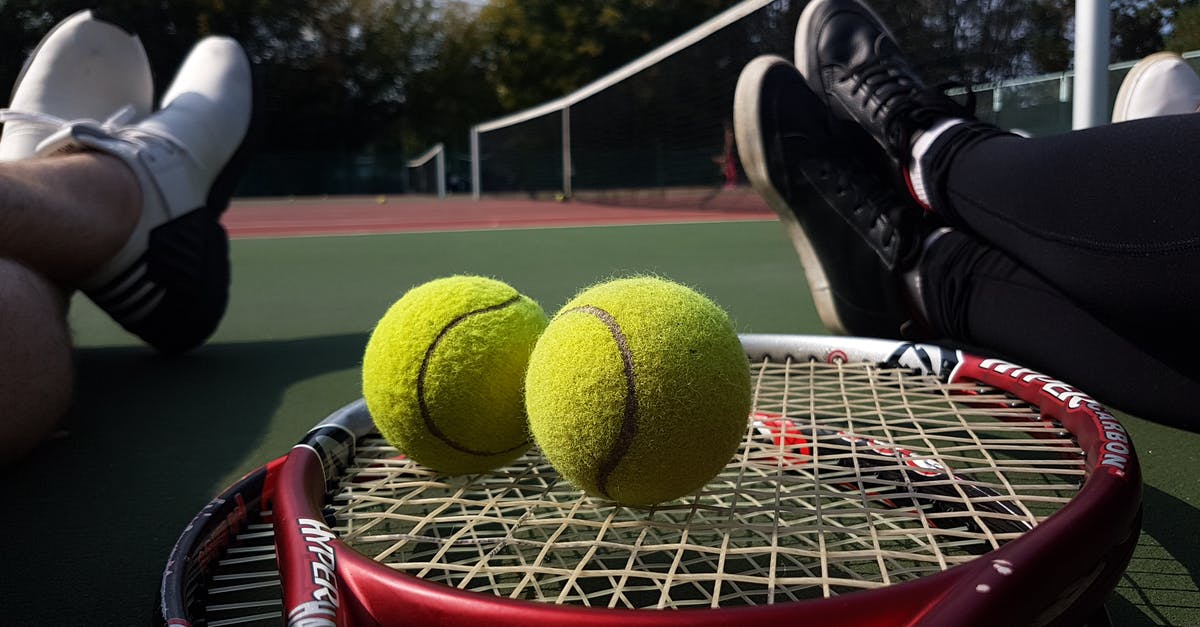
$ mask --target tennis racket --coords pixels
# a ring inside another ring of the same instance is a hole
[[[249,473],[222,492],[193,518],[173,546],[164,571],[158,596],[157,623],[171,626],[202,625],[283,625],[282,598],[271,521],[270,502],[279,469],[286,458],[286,454]]]
[[[562,479],[535,448],[505,468],[472,476],[444,477],[409,461],[379,437],[361,400],[347,405],[314,427],[285,459],[249,476],[231,490],[260,496],[256,512],[229,516],[226,505],[208,506],[177,546],[162,583],[164,622],[181,625],[249,624],[262,618],[249,610],[240,624],[218,598],[231,580],[224,562],[257,540],[253,519],[272,523],[278,580],[283,600],[269,624],[312,625],[777,625],[1078,625],[1097,612],[1128,562],[1140,529],[1141,474],[1127,433],[1105,408],[1069,385],[1012,364],[933,346],[854,338],[746,334],[741,337],[753,375],[754,406],[740,450],[721,474],[691,496],[652,507],[627,507],[584,495]]]

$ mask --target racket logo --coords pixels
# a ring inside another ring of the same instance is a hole
[[[1097,419],[1104,428],[1105,443],[1103,447],[1105,452],[1100,464],[1116,474],[1123,475],[1129,462],[1129,456],[1132,450],[1131,442],[1123,426],[1101,406],[1093,401],[1087,406],[1097,415]]]
[[[872,467],[900,463],[912,472],[925,477],[944,477],[949,475],[947,468],[935,459],[921,456],[908,449],[874,438],[859,436],[843,430],[805,428],[788,418],[760,412],[752,415],[752,425],[763,443],[767,443],[782,450],[781,457],[773,457],[787,464],[805,464],[811,461],[813,440],[821,437],[836,438],[854,447],[861,447],[867,452],[874,453],[874,458],[860,458],[859,463]],[[843,459],[839,459],[838,464],[849,463]]]
[[[1130,464],[1130,457],[1133,450],[1130,438],[1124,427],[1100,404],[1083,392],[1067,384],[1037,372],[997,359],[980,359],[977,368],[983,373],[994,373],[1019,382],[1018,396],[1026,397],[1019,392],[1024,391],[1047,402],[1038,402],[1032,398],[1025,399],[1038,405],[1042,413],[1062,421],[1072,414],[1080,414],[1091,420],[1102,438],[1101,453],[1098,466],[1117,476],[1124,476]],[[986,382],[986,376],[979,379]]]
[[[919,456],[912,451],[887,442],[868,437],[861,437],[842,431],[837,432],[842,440],[854,446],[864,446],[880,456],[893,460],[897,460],[917,474],[928,477],[939,477],[949,474],[945,466],[933,459]]]
[[[963,527],[977,534],[985,529],[993,533],[1021,534],[1032,528],[1021,512],[994,490],[965,481],[938,460],[921,455],[893,443],[840,430],[808,427],[776,414],[758,412],[751,415],[755,438],[769,451],[778,451],[763,459],[782,464],[784,472],[797,473],[816,458],[814,448],[819,441],[831,445],[823,459],[823,464],[853,471],[863,477],[853,481],[839,482],[843,488],[868,495],[892,508],[917,510],[936,516],[927,522],[931,527],[948,528]],[[972,511],[1001,515],[981,520]],[[960,505],[964,496],[972,502],[970,506]],[[906,487],[899,491],[889,490],[888,485]]]
[[[311,592],[311,599],[298,604],[289,612],[288,621],[289,627],[335,627],[338,604],[338,594],[335,577],[336,555],[331,543],[337,537],[323,522],[306,518],[302,518],[297,521],[304,548],[309,555]]]
[[[953,371],[959,363],[960,356],[957,351],[944,351],[936,347],[932,346],[909,343],[900,343],[888,358],[881,363],[886,367],[899,367],[915,369],[919,372],[938,375]]]

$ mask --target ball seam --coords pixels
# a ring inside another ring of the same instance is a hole
[[[637,434],[638,400],[636,389],[636,372],[633,361],[633,356],[626,337],[619,324],[609,312],[593,305],[585,305],[562,312],[566,314],[576,312],[587,314],[597,318],[606,326],[617,345],[622,362],[627,391],[621,424],[616,442],[598,469],[597,478],[597,491],[606,498],[613,499],[609,491],[608,480],[631,447]]]
[[[504,302],[463,313],[453,319],[444,327],[439,332],[427,348],[418,372],[416,391],[418,403],[422,419],[428,432],[440,441],[457,451],[473,455],[488,456],[509,453],[529,446],[530,442],[528,438],[516,445],[502,450],[490,451],[473,449],[454,441],[435,425],[425,397],[425,379],[431,358],[442,339],[454,328],[473,316],[494,312],[516,304],[521,301],[522,295],[518,293]]]

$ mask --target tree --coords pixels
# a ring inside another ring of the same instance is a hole
[[[1064,70],[1071,66],[1073,55],[1070,33],[1074,12],[1074,0],[1041,0],[1030,7],[1028,16],[1030,28],[1025,38],[1033,69],[1038,72],[1050,72]]]
[[[167,85],[195,40],[208,34],[228,34],[242,42],[254,64],[258,90],[260,153],[304,153],[296,162],[313,161],[317,152],[338,155],[403,152],[411,156],[437,142],[446,142],[449,154],[465,152],[470,125],[562,96],[658,47],[732,5],[732,0],[405,0],[178,0],[145,3],[139,0],[99,0],[97,13],[138,33],[147,48],[160,94]],[[930,81],[984,82],[1070,68],[1073,0],[904,0],[873,3],[897,33],[903,46]],[[1113,60],[1134,59],[1166,46],[1179,51],[1200,48],[1200,3],[1196,0],[1113,0]],[[67,15],[98,3],[84,0],[7,0],[0,3],[0,35],[11,53],[0,58],[0,85],[12,85],[25,58],[48,29]],[[304,181],[308,174],[280,166],[280,177]],[[710,76],[676,77],[703,86]]]
[[[1070,0],[1014,0],[1003,2],[980,2],[976,0],[908,0],[910,1],[877,5],[915,64],[934,82],[948,80],[969,83],[987,82],[1039,72],[1065,69],[1070,56],[1066,32],[1071,6]]]
[[[1192,4],[1181,8],[1172,21],[1172,29],[1164,44],[1167,49],[1180,53],[1200,49],[1200,4]]]
[[[510,110],[525,108],[566,94],[613,70],[677,36],[726,8],[729,3],[721,0],[580,0],[569,2],[558,0],[493,0],[480,11],[479,19],[487,35],[490,52],[489,76],[502,106]]]
[[[167,88],[176,68],[198,38],[212,34],[224,34],[239,39],[255,67],[263,145],[269,150],[358,149],[365,145],[399,146],[399,130],[408,84],[434,25],[434,0],[244,0],[240,1],[198,0],[147,3],[128,0],[101,2],[96,14],[137,32],[148,52],[159,93]],[[0,3],[0,18],[7,45],[28,53],[49,27],[66,16],[91,4],[75,0],[18,0]],[[25,54],[0,58],[0,80],[14,81]]]
[[[504,112],[494,87],[489,80],[487,48],[488,36],[478,19],[478,8],[466,2],[452,1],[440,8],[437,19],[437,27],[429,40],[423,44],[424,52],[409,84],[407,103],[407,125],[404,133],[405,143],[410,152],[419,151],[438,142],[444,142],[449,156],[468,152],[468,136],[471,125],[499,116]]]
[[[1150,3],[1143,0],[1113,0],[1112,5],[1112,44],[1111,56],[1112,60],[1135,60],[1164,49],[1164,33],[1168,31],[1172,20],[1181,7],[1181,0],[1156,0]]]

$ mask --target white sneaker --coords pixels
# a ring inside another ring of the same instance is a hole
[[[27,60],[15,84],[9,108],[0,113],[0,120],[5,122],[0,142],[0,161],[12,161],[33,156],[36,146],[66,120],[87,119],[124,123],[140,120],[148,115],[152,107],[153,90],[150,66],[141,42],[137,37],[119,27],[95,18],[89,10],[74,14],[58,24],[44,37]]]
[[[1200,77],[1179,54],[1171,52],[1160,52],[1145,57],[1130,70],[1121,85],[1116,98],[1112,119],[1114,123],[1136,119],[1168,115],[1200,112]]]
[[[118,157],[130,167],[140,183],[143,199],[141,219],[123,249],[80,287],[98,305],[123,326],[160,350],[173,353],[197,346],[212,334],[224,313],[229,285],[228,238],[218,219],[227,206],[243,161],[239,152],[249,128],[252,106],[252,78],[249,62],[238,42],[226,37],[209,37],[195,45],[163,98],[161,110],[136,125],[116,128],[91,121],[70,122],[40,142],[35,153],[39,156],[93,149]]]

